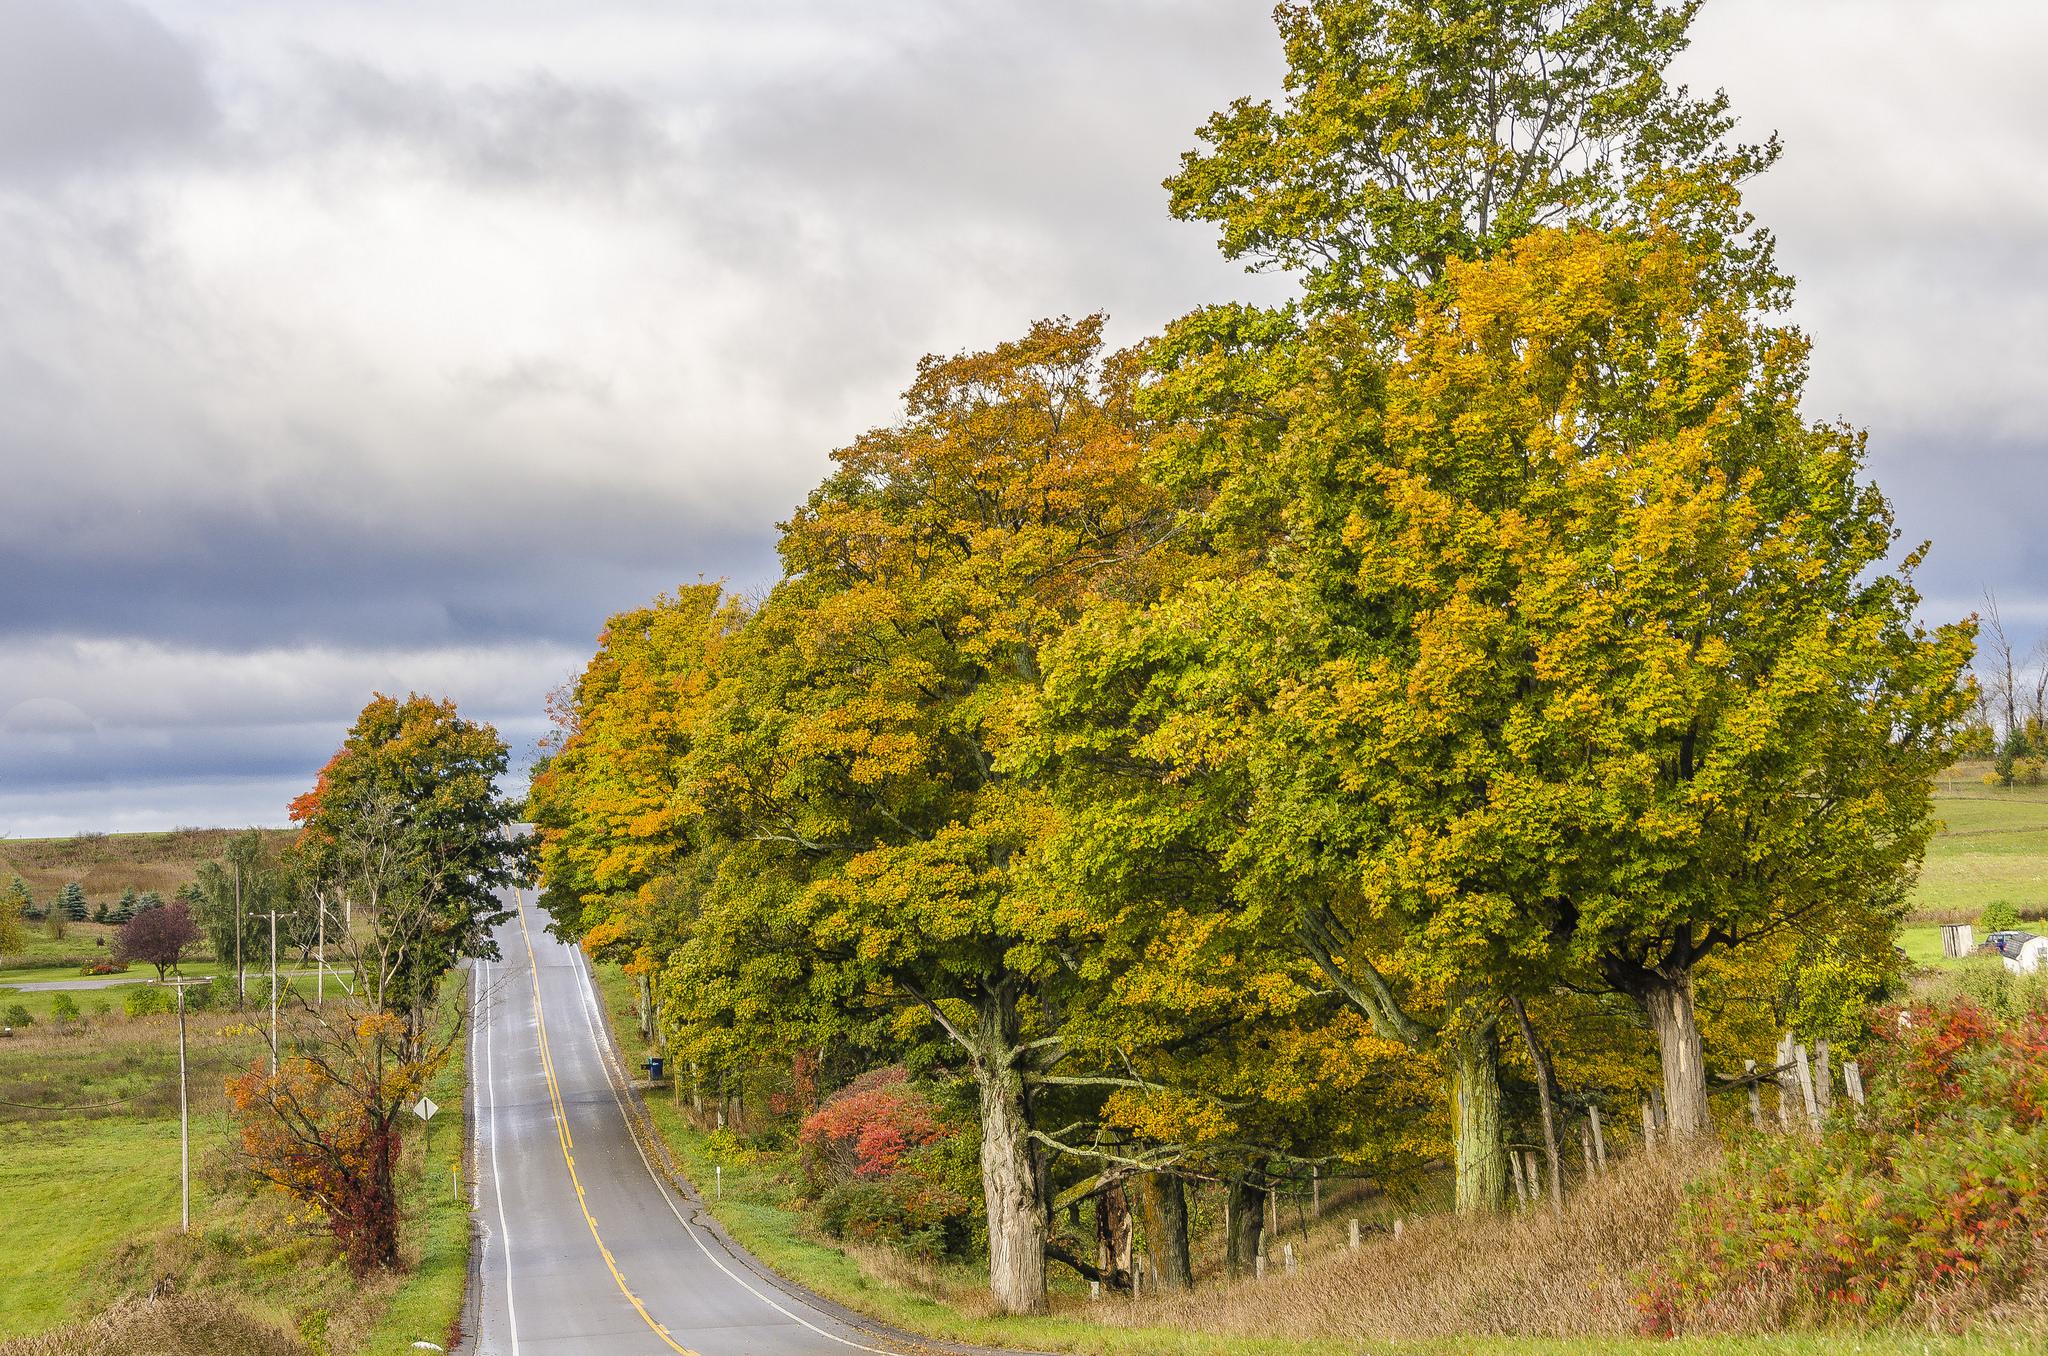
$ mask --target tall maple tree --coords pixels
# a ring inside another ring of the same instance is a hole
[[[512,916],[498,892],[524,875],[526,843],[515,831],[518,807],[496,787],[509,761],[506,746],[492,726],[463,718],[453,702],[412,694],[402,700],[379,693],[366,704],[312,789],[290,803],[290,816],[301,827],[292,854],[302,885],[322,898],[321,908],[350,919],[360,910],[369,935],[355,948],[357,981],[379,1007],[401,1016],[409,1042],[417,1047],[426,1013],[447,970],[463,957],[496,957],[492,928]]]
[[[924,360],[906,397],[908,419],[834,454],[839,468],[783,528],[784,577],[736,645],[721,712],[699,747],[710,824],[732,847],[680,959],[684,1003],[705,1001],[711,978],[731,1018],[775,1018],[798,990],[818,998],[806,1011],[882,1014],[905,1034],[925,1029],[950,1045],[978,1091],[993,1294],[1008,1311],[1045,1308],[1046,1200],[1033,1142],[1033,1103],[1066,1082],[1057,990],[1071,982],[1064,947],[1091,922],[1020,886],[1016,867],[1047,818],[1042,797],[1000,767],[1020,697],[1039,682],[1039,651],[1094,594],[1119,587],[1160,526],[1159,501],[1137,472],[1143,437],[1130,408],[1128,363],[1102,352],[1102,318],[1047,322],[987,352]]]

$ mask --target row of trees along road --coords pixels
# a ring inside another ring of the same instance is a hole
[[[304,983],[290,989],[288,1020],[274,1055],[229,1084],[240,1117],[245,1160],[253,1171],[321,1212],[352,1268],[361,1273],[399,1263],[399,1157],[407,1110],[442,1068],[464,1030],[459,1015],[436,1021],[438,991],[451,966],[464,957],[497,957],[491,929],[511,916],[499,895],[523,870],[525,843],[513,832],[515,809],[495,788],[507,765],[507,749],[492,727],[462,718],[451,701],[378,696],[368,703],[313,788],[289,807],[300,831],[282,863],[266,863],[257,840],[241,840],[234,857],[202,880],[216,921],[231,916],[233,881],[241,878],[243,918],[249,918],[252,888],[273,905],[289,905],[301,920],[326,914],[327,960],[346,981],[320,1006]]]
[[[1257,1250],[1263,1185],[1314,1170],[1394,1174],[1449,1154],[1459,1210],[1493,1210],[1504,1198],[1503,1048],[1525,1052],[1556,1158],[1552,1077],[1597,1081],[1634,1048],[1617,1003],[1649,1033],[1674,1132],[1706,1131],[1709,1083],[1803,1003],[1856,1003],[1892,974],[1895,909],[1927,835],[1931,778],[1967,705],[1968,623],[1927,632],[1857,432],[1803,417],[1807,338],[1776,320],[1791,291],[1738,192],[1778,148],[1734,143],[1727,105],[1664,81],[1696,7],[1637,0],[1513,0],[1443,5],[1331,0],[1277,10],[1290,70],[1280,103],[1241,101],[1214,117],[1167,186],[1177,216],[1217,224],[1226,254],[1301,278],[1295,304],[1201,309],[1127,352],[1105,352],[1101,318],[1049,321],[987,351],[921,362],[900,424],[863,434],[781,531],[782,581],[754,606],[699,585],[612,619],[558,712],[563,733],[532,783],[547,904],[559,929],[648,978],[667,1038],[699,1078],[798,1054],[846,1071],[897,1060],[961,1076],[975,1090],[992,1293],[1011,1312],[1044,1308],[1050,1210],[1131,1180],[1164,1282],[1186,1285],[1185,1180],[1233,1181],[1232,1261]],[[1708,1047],[1695,999],[1701,971],[1723,977],[1725,1048]]]

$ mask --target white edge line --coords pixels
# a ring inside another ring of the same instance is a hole
[[[505,1299],[510,1340],[513,1356],[520,1352],[514,1292],[511,1239],[505,1211],[498,1146],[496,1101],[495,1059],[490,1024],[487,1020],[483,1025],[490,1134],[493,1189],[500,1226],[500,1245],[505,1255]],[[484,967],[483,978],[487,978],[488,962],[480,961],[479,965]]]
[[[781,1314],[819,1335],[848,1347],[880,1356],[900,1356],[900,1352],[866,1345],[827,1330],[785,1307],[750,1283],[715,1254],[704,1241],[699,1231],[681,1212],[667,1183],[653,1165],[633,1128],[633,1119],[626,1107],[613,1074],[609,1039],[599,1034],[595,1020],[595,982],[580,948],[573,948],[575,963],[583,982],[579,985],[586,1022],[606,1073],[607,1086],[619,1108],[636,1151],[662,1199],[685,1231],[709,1260],[737,1284]]]

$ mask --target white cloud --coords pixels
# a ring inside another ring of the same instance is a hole
[[[1277,88],[1281,64],[1265,6],[1228,0],[966,5],[940,0],[661,3],[657,0],[154,1],[0,2],[0,713],[0,825],[44,802],[51,830],[245,819],[300,788],[372,688],[441,690],[530,741],[544,690],[573,671],[604,615],[699,574],[759,585],[772,570],[772,524],[816,482],[830,450],[890,416],[919,354],[989,344],[1043,315],[1109,308],[1121,341],[1203,301],[1281,294],[1217,257],[1209,228],[1170,221],[1159,184],[1210,109]],[[1729,89],[1748,128],[1784,130],[1786,160],[1751,196],[1803,283],[1798,316],[1816,332],[1815,411],[1871,426],[1876,464],[1910,538],[1933,535],[1932,607],[1967,606],[1990,584],[2019,618],[2048,607],[2034,508],[2048,492],[2039,368],[2048,357],[2048,289],[2032,259],[2048,232],[2047,97],[2028,66],[2048,42],[2048,12],[2021,3],[1713,0],[1684,75]],[[18,79],[25,53],[90,49],[89,77]]]

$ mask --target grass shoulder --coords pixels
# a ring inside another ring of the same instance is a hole
[[[705,1131],[662,1089],[644,1097],[653,1125],[714,1216],[736,1241],[781,1275],[841,1305],[916,1335],[992,1348],[1105,1356],[1330,1356],[1366,1352],[1400,1356],[1581,1356],[1589,1347],[1586,1337],[1445,1336],[1394,1340],[1354,1337],[1291,1338],[1226,1331],[1146,1321],[1152,1309],[1111,1316],[1101,1306],[1127,1301],[1089,1302],[1084,1289],[1056,1290],[1052,1315],[1018,1319],[989,1312],[981,1275],[967,1268],[908,1264],[886,1250],[850,1248],[819,1234],[801,1210],[795,1168],[784,1156],[750,1151],[727,1135]],[[1597,1350],[1622,1356],[1950,1356],[1970,1356],[2032,1349],[2007,1337],[1875,1332],[1676,1339],[1597,1338]],[[651,1051],[638,1035],[630,980],[614,965],[594,965],[612,1032],[630,1068]],[[1254,1282],[1232,1287],[1217,1303],[1182,1306],[1193,1315],[1224,1312],[1241,1321],[1245,1306],[1260,1303]],[[1304,1276],[1272,1284],[1270,1303],[1288,1307],[1312,1280]],[[1426,1239],[1421,1257],[1404,1259],[1429,1269]],[[1271,1330],[1290,1326],[1277,1312]]]
[[[0,1138],[12,1146],[0,1159],[0,1199],[7,1202],[7,1227],[0,1231],[0,1351],[66,1352],[141,1296],[169,1291],[209,1322],[254,1325],[269,1334],[262,1351],[345,1354],[407,1350],[418,1340],[449,1346],[463,1301],[470,1243],[468,1210],[448,1172],[465,1142],[462,1047],[438,1074],[430,1094],[443,1108],[434,1122],[432,1162],[426,1160],[420,1127],[411,1126],[402,1161],[404,1271],[358,1283],[335,1258],[322,1230],[275,1191],[251,1183],[240,1163],[224,1081],[264,1058],[261,1011],[193,1013],[188,1018],[192,1137],[192,1230],[179,1231],[179,1147],[175,1017],[126,1017],[116,1005],[59,1028],[41,1024],[0,1044]]]

